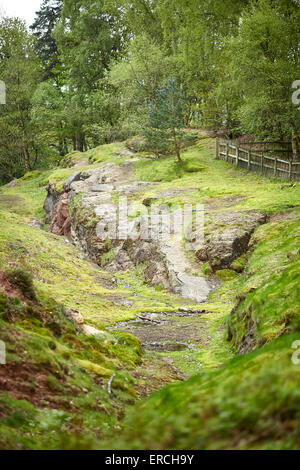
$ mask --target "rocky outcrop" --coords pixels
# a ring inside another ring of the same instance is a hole
[[[50,224],[52,221],[55,207],[58,201],[61,194],[61,192],[57,191],[56,186],[55,184],[51,184],[49,183],[46,188],[47,192],[47,196],[44,203],[43,208],[45,212],[45,220],[46,224]]]
[[[63,193],[59,198],[58,202],[55,206],[52,217],[52,221],[50,227],[51,232],[57,235],[62,235],[66,237],[71,241],[71,220],[69,216],[69,212],[70,202],[68,193]]]
[[[233,261],[248,251],[251,235],[258,226],[266,222],[266,215],[256,211],[237,212],[226,212],[212,217],[208,216],[206,225],[204,246],[196,252],[196,256],[200,261],[204,262],[208,261],[214,270],[230,268]]]
[[[48,185],[48,196],[44,205],[48,212],[47,216],[51,221],[50,229],[53,233],[67,237],[82,249],[91,259],[111,272],[131,270],[138,265],[145,264],[145,276],[153,286],[161,286],[179,295],[197,302],[205,302],[210,291],[217,285],[217,281],[208,279],[200,275],[200,265],[188,258],[183,246],[182,233],[170,235],[168,217],[175,219],[178,211],[170,211],[169,206],[159,206],[159,212],[162,216],[161,222],[157,224],[147,210],[151,210],[152,206],[158,207],[157,202],[162,195],[158,192],[155,196],[143,198],[145,189],[156,184],[134,180],[132,159],[120,165],[109,163],[95,170],[78,171],[69,177],[63,185],[63,192],[59,194],[53,185]],[[204,243],[200,247],[191,243],[199,261],[204,262],[208,261],[214,270],[229,268],[234,260],[247,251],[252,233],[258,225],[265,222],[266,217],[261,213],[254,211],[243,212],[239,211],[231,212],[227,211],[215,214],[207,213]],[[125,217],[125,220],[115,218],[118,211],[117,202],[121,196],[128,196],[127,215],[133,213],[135,196],[140,192],[139,199],[143,201],[145,212],[138,217]],[[70,214],[70,203],[76,195],[76,204],[72,204],[72,210]],[[145,226],[151,236],[145,236]],[[191,229],[189,225],[187,232]]]
[[[105,341],[115,344],[117,340],[115,337],[106,331],[98,329],[92,326],[86,324],[83,317],[79,311],[69,308],[65,308],[65,316],[74,324],[77,331],[84,334],[88,336],[94,336],[101,337]]]
[[[135,152],[141,152],[146,151],[148,150],[148,146],[146,141],[145,138],[138,136],[130,138],[126,142],[126,146],[130,151]]]

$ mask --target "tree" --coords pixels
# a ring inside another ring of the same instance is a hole
[[[73,135],[76,149],[82,151],[86,148],[89,130],[99,121],[94,105],[99,102],[99,92],[109,89],[106,78],[112,61],[121,56],[124,45],[124,30],[121,20],[121,13],[118,8],[112,6],[108,8],[105,1],[83,0],[78,1],[64,0],[61,18],[56,27],[54,35],[63,65],[64,87],[68,92],[64,94],[67,98],[69,113],[69,120],[68,127],[73,129]]]
[[[300,75],[299,45],[300,41],[299,23],[300,19],[300,9],[295,3],[284,0],[260,0],[252,5],[244,14],[237,37],[231,41],[229,48],[231,59],[229,66],[231,81],[234,85],[235,97],[239,94],[242,98],[235,113],[241,124],[242,131],[250,133],[260,139],[293,139],[296,148],[297,134],[299,139],[300,118],[298,108],[292,102],[292,84]]]
[[[32,37],[28,32],[24,23],[18,19],[10,18],[5,18],[0,21],[0,42],[1,46],[0,63],[1,78],[5,83],[7,93],[6,104],[0,106],[0,158],[7,166],[11,177],[21,171],[30,171],[35,165],[40,156],[38,143],[39,139],[31,118],[31,99],[40,76],[40,66],[34,50],[34,42]]]
[[[35,46],[36,51],[44,64],[43,79],[46,80],[55,75],[55,69],[59,63],[59,56],[57,46],[53,34],[56,24],[60,17],[62,8],[62,0],[44,0],[39,10],[36,14],[35,22],[30,27],[34,35],[37,39]]]
[[[156,103],[151,102],[149,111],[148,122],[144,129],[144,134],[149,145],[152,148],[158,153],[169,151],[175,151],[179,165],[183,167],[183,162],[181,158],[181,151],[184,134],[183,130],[184,124],[184,109],[186,102],[184,95],[181,89],[177,87],[175,81],[172,77],[157,93],[156,98]]]
[[[116,63],[112,68],[110,72],[110,83],[115,86],[119,94],[119,99],[121,103],[121,126],[130,121],[132,131],[140,132],[140,125],[144,122],[147,117],[150,102],[155,102],[156,98],[157,92],[165,83],[174,67],[172,58],[168,57],[161,47],[146,34],[143,34],[136,37],[130,44],[127,55]]]

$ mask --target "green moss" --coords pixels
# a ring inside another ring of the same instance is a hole
[[[204,275],[208,276],[212,274],[212,270],[210,266],[209,262],[207,262],[202,264],[201,269]]]
[[[197,158],[193,158],[195,159],[190,159],[184,162],[183,168],[185,172],[190,173],[195,173],[200,172],[204,170],[204,168]]]
[[[230,317],[229,324],[229,335],[233,337],[233,341],[236,347],[241,348],[250,330],[254,336],[252,347],[271,341],[281,335],[298,327],[300,323],[300,313],[298,305],[298,301],[300,294],[299,286],[300,276],[300,258],[297,240],[299,236],[299,222],[291,220],[268,224],[259,228],[254,236],[257,246],[250,259],[239,287],[239,298],[237,306]]]
[[[217,270],[216,273],[215,273],[218,278],[224,281],[226,281],[230,280],[235,279],[237,275],[235,271],[228,269],[225,269],[221,270]]]
[[[38,177],[44,173],[41,171],[36,170],[26,173],[21,179],[21,181],[35,180]]]
[[[298,417],[300,413],[298,383],[294,379],[297,368],[291,361],[293,341],[299,339],[299,334],[287,336],[251,354],[235,358],[229,361],[226,366],[214,371],[198,374],[185,383],[172,385],[152,396],[129,413],[122,436],[104,444],[103,448],[132,449],[220,449],[290,449],[299,448]]]
[[[114,372],[99,365],[91,362],[87,360],[79,360],[77,361],[79,366],[91,372],[101,376],[104,377],[108,377],[112,376]]]
[[[248,259],[248,255],[246,254],[245,254],[233,261],[233,262],[231,265],[231,269],[235,270],[236,272],[241,273],[244,269],[247,263]]]
[[[131,319],[141,312],[176,312],[180,306],[198,307],[196,303],[189,302],[158,287],[152,288],[144,277],[145,265],[126,273],[116,273],[119,285],[112,290],[105,287],[112,277],[83,259],[77,249],[54,235],[28,227],[28,217],[43,217],[42,206],[46,195],[45,186],[49,180],[61,189],[66,178],[75,171],[71,168],[60,168],[31,174],[19,181],[15,187],[4,187],[0,199],[0,270],[6,270],[9,263],[34,274],[33,284],[40,302],[29,301],[27,306],[19,299],[11,299],[0,292],[0,339],[6,342],[8,360],[13,369],[18,365],[29,374],[21,379],[36,392],[39,388],[38,377],[46,373],[43,391],[50,391],[52,399],[35,406],[24,400],[15,400],[6,393],[0,393],[1,429],[1,448],[40,449],[99,449],[108,435],[115,435],[108,446],[130,448],[298,448],[299,396],[296,367],[291,362],[291,344],[299,336],[288,333],[299,330],[299,229],[298,214],[292,208],[300,203],[299,185],[281,190],[282,183],[234,168],[228,164],[214,159],[213,140],[204,138],[182,153],[186,168],[180,169],[174,156],[151,160],[141,153],[135,169],[137,179],[160,183],[132,196],[134,203],[142,202],[146,198],[155,197],[157,204],[165,203],[174,208],[184,203],[203,203],[208,212],[255,209],[273,213],[284,211],[283,218],[259,228],[253,235],[250,254],[236,260],[227,271],[220,274],[226,281],[210,295],[210,303],[200,306],[208,312],[200,316],[206,323],[204,342],[198,349],[167,354],[177,366],[189,374],[199,374],[186,383],[170,387],[153,396],[129,413],[126,433],[118,439],[116,429],[124,412],[124,405],[133,403],[135,381],[129,372],[140,366],[142,361],[141,345],[134,336],[123,333],[110,334],[104,330],[98,337],[89,338],[76,332],[74,325],[67,320],[62,305],[80,311],[86,322],[100,329],[119,321]],[[114,154],[126,147],[119,143],[95,149],[86,153],[69,155],[65,166],[88,159],[93,169],[108,162],[119,163],[129,158]],[[93,214],[84,210],[79,197],[75,199],[70,211],[76,223],[84,223],[87,228],[93,228],[97,221]],[[255,352],[231,359],[235,349],[244,351],[257,348]],[[196,275],[203,271],[207,275],[211,274],[209,266],[205,264],[191,272]],[[108,379],[115,374],[112,397],[107,392]],[[229,316],[235,302],[237,306]],[[225,341],[228,334],[232,341]]]

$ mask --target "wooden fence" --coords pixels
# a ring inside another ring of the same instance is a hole
[[[291,180],[300,180],[300,162],[295,162],[291,160],[291,154],[288,149],[285,152],[286,157],[277,158],[274,151],[266,152],[257,150],[258,142],[257,144],[253,143],[238,144],[232,141],[221,140],[217,138],[216,141],[216,158],[219,159],[224,160],[238,167],[253,171],[259,172],[264,175],[269,176],[284,178]],[[284,153],[284,149],[280,151]]]

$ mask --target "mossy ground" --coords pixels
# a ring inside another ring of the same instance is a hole
[[[80,311],[86,322],[101,329],[118,321],[132,319],[139,312],[174,312],[181,306],[196,308],[194,304],[160,289],[149,286],[145,280],[142,265],[133,272],[117,274],[118,286],[112,289],[111,276],[84,259],[77,249],[63,239],[28,226],[29,217],[43,218],[42,206],[46,195],[45,188],[49,181],[61,187],[65,179],[75,171],[70,165],[88,160],[91,167],[124,161],[127,157],[118,157],[115,152],[124,149],[124,144],[114,144],[81,154],[72,154],[66,159],[64,168],[32,173],[19,180],[15,187],[4,187],[0,196],[0,272],[8,267],[25,269],[32,273],[39,303],[27,311],[22,300],[16,300],[16,307],[9,307],[17,319],[9,322],[4,318],[0,319],[1,338],[8,343],[8,364],[25,364],[27,389],[46,391],[46,403],[31,403],[23,389],[16,385],[13,391],[2,391],[0,396],[1,448],[46,448],[75,449],[108,447],[132,449],[153,448],[177,449],[296,448],[300,447],[299,412],[299,367],[291,362],[292,342],[299,338],[299,251],[297,243],[299,224],[300,186],[293,187],[284,181],[270,179],[235,168],[224,162],[213,160],[213,140],[201,139],[197,145],[183,152],[184,170],[179,168],[173,156],[154,161],[140,154],[140,161],[135,163],[136,179],[160,183],[151,189],[132,197],[139,204],[144,198],[155,197],[155,204],[202,203],[209,212],[256,209],[266,212],[272,220],[254,233],[250,253],[230,267],[236,272],[219,273],[224,281],[202,308],[209,312],[203,315],[206,325],[205,342],[196,350],[168,353],[167,358],[189,375],[197,374],[187,382],[170,386],[133,408],[135,393],[139,397],[180,378],[160,361],[158,357],[148,353],[142,358],[137,340],[132,336],[120,333],[91,339],[75,334],[74,326],[67,321],[61,310],[64,306]],[[108,377],[117,373],[113,397],[107,393]],[[125,406],[129,406],[125,432],[120,434],[120,425]],[[199,264],[199,274],[211,275],[208,266]],[[3,293],[0,308],[7,311],[7,301]],[[243,348],[251,353],[234,357]],[[43,372],[36,382],[37,371]],[[47,313],[39,318],[41,310]]]
[[[300,415],[299,392],[299,366],[292,363],[292,343],[300,338],[299,333],[287,335],[252,353],[232,359],[223,367],[218,370],[204,372],[195,376],[185,383],[172,385],[154,395],[136,407],[127,417],[125,431],[121,438],[106,442],[103,448],[108,448],[112,445],[119,449],[246,449],[299,449],[300,443],[299,419]]]

